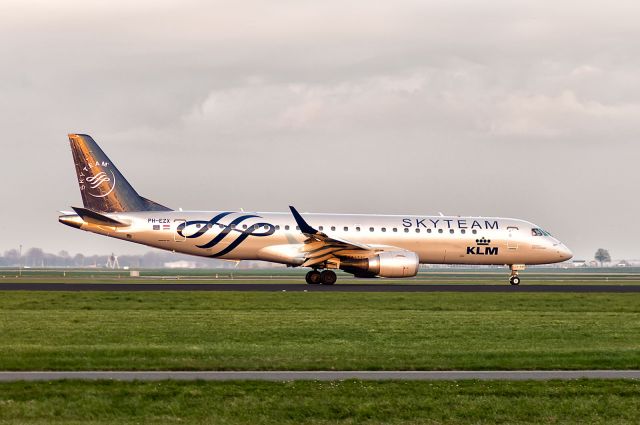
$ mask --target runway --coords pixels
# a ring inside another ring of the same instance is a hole
[[[640,293],[640,285],[566,285],[543,285],[537,284],[513,286],[507,284],[497,285],[455,284],[338,284],[332,286],[285,283],[46,283],[0,283],[0,291],[96,291],[101,292],[122,291],[222,291],[261,292],[300,292],[304,291],[313,292],[317,291],[324,292],[457,292],[510,293]]]
[[[406,380],[421,381],[444,380],[563,380],[586,379],[640,379],[640,370],[601,370],[563,371],[558,371],[83,371],[71,372],[65,371],[55,372],[51,371],[37,372],[0,372],[0,382],[70,380],[104,380],[127,381],[154,381],[169,380],[192,381],[202,380],[207,381],[228,381],[245,380],[274,381],[278,382],[285,381],[314,380],[318,381],[359,380]]]

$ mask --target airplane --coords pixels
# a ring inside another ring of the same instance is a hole
[[[304,278],[308,284],[333,285],[337,279],[336,270],[341,270],[360,278],[405,278],[417,276],[420,264],[505,265],[510,269],[509,283],[518,286],[521,281],[519,273],[529,265],[556,263],[570,259],[573,255],[565,245],[539,226],[524,220],[494,217],[460,216],[332,214],[301,213],[291,205],[288,213],[230,211],[177,211],[139,195],[91,137],[85,134],[68,134],[84,207],[72,207],[74,212],[63,212],[59,219],[61,223],[81,230],[175,252],[227,260],[258,260],[311,269]]]

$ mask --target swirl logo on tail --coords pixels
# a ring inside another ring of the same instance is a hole
[[[88,189],[87,193],[92,196],[101,198],[107,196],[115,189],[116,183],[115,175],[113,171],[109,170],[111,174],[111,179],[104,170],[96,174],[91,176],[87,176],[85,179],[88,186],[81,186],[81,190]]]
[[[95,176],[91,176],[86,179],[89,184],[90,184],[92,189],[94,189],[104,182],[109,182],[110,180],[104,171],[102,171]]]

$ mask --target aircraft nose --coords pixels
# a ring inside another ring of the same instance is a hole
[[[561,261],[566,261],[572,258],[573,257],[573,253],[563,244],[559,244],[557,248],[557,251],[561,259]]]

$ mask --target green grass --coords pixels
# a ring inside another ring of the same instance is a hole
[[[151,383],[93,382],[71,381],[61,382],[0,384],[0,424],[107,424],[120,423],[276,424],[491,424],[495,423],[516,424],[637,424],[640,420],[640,381],[613,381],[581,380],[577,381],[524,382],[472,381],[445,382],[371,382],[355,381],[333,382],[290,382],[278,383],[256,382],[175,382],[167,381]]]
[[[640,294],[534,294],[430,293],[304,293],[298,292],[258,293],[189,292],[185,293],[23,292],[1,292],[0,297],[0,370],[267,370],[336,370],[557,369],[640,369]]]

